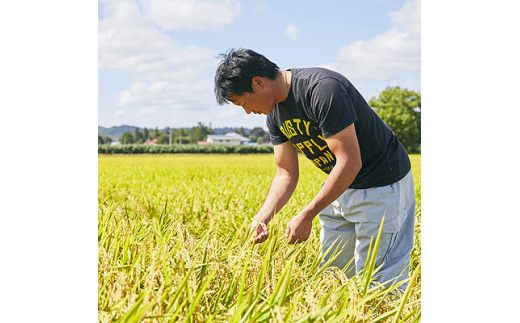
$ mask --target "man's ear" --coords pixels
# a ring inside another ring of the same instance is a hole
[[[260,77],[258,76],[256,76],[252,78],[252,88],[259,87],[263,89],[265,84],[264,85],[264,80]]]

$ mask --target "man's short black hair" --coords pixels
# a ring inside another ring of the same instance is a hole
[[[252,84],[252,78],[257,76],[266,77],[272,80],[276,79],[279,69],[277,65],[262,55],[255,52],[249,49],[237,49],[239,50],[230,49],[224,54],[220,54],[219,57],[222,60],[217,68],[215,79],[215,86],[214,90],[218,105],[230,102],[229,97],[233,95],[239,96],[246,92],[253,93]]]

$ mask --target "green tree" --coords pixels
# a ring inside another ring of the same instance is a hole
[[[128,131],[121,136],[121,137],[119,141],[123,144],[131,144],[135,143],[135,139],[132,133]]]
[[[246,130],[242,127],[239,127],[241,128],[235,131],[235,132],[240,135],[245,136],[246,136],[245,131]]]
[[[206,140],[207,135],[210,134],[214,134],[214,130],[209,127],[206,126],[200,122],[199,121],[197,127],[192,127],[192,128],[189,135],[191,143],[195,143],[198,141],[202,141]]]
[[[161,133],[158,129],[158,127],[155,128],[155,129],[151,131],[151,138],[154,139],[158,139]]]
[[[370,99],[368,103],[385,123],[393,130],[405,148],[409,153],[420,153],[421,143],[421,97],[420,93],[401,88],[397,87],[388,87],[377,97]]]
[[[111,137],[107,136],[102,136],[98,134],[98,144],[109,144],[113,141]]]
[[[189,132],[184,129],[180,129],[172,129],[172,144],[177,144],[181,143],[182,144],[186,144],[190,143],[189,134]],[[181,140],[179,143],[179,138],[181,138]]]
[[[158,138],[158,144],[169,144],[169,138],[168,134],[165,133],[161,133],[159,137]]]
[[[271,140],[270,139],[270,137],[268,132],[267,132],[262,136],[257,138],[257,143],[260,144],[262,142]]]
[[[249,134],[249,138],[251,142],[257,142],[258,138],[262,138],[266,133],[263,128],[259,127],[254,127]]]
[[[144,141],[147,141],[149,139],[150,135],[149,130],[145,127],[143,130],[143,137]]]
[[[143,135],[136,126],[134,133],[134,136],[135,142],[140,144],[144,143],[144,139]]]
[[[180,128],[177,137],[176,137],[178,141],[179,135],[180,132],[181,141],[181,144],[187,144],[191,143],[190,139],[190,135],[188,130]],[[178,142],[177,140],[176,142]]]

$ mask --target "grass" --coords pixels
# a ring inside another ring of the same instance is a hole
[[[286,206],[269,225],[271,234],[269,240],[259,245],[249,245],[247,235],[250,220],[262,203],[275,170],[272,155],[265,155],[105,156],[98,157],[98,249],[98,306],[100,322],[419,322],[421,317],[420,170],[420,155],[411,155],[417,198],[416,237],[412,254],[409,285],[404,294],[392,302],[387,290],[371,282],[370,278],[377,269],[369,266],[356,278],[350,280],[339,270],[319,268],[319,224],[316,217],[309,241],[298,245],[288,245],[282,236],[287,223],[317,192],[326,176],[302,157],[300,164],[300,182],[293,196]]]

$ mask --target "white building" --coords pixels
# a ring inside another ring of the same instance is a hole
[[[222,135],[208,135],[207,138],[207,142],[212,144],[213,145],[236,145],[245,144],[249,142],[250,141],[249,139],[238,134],[233,132]]]

